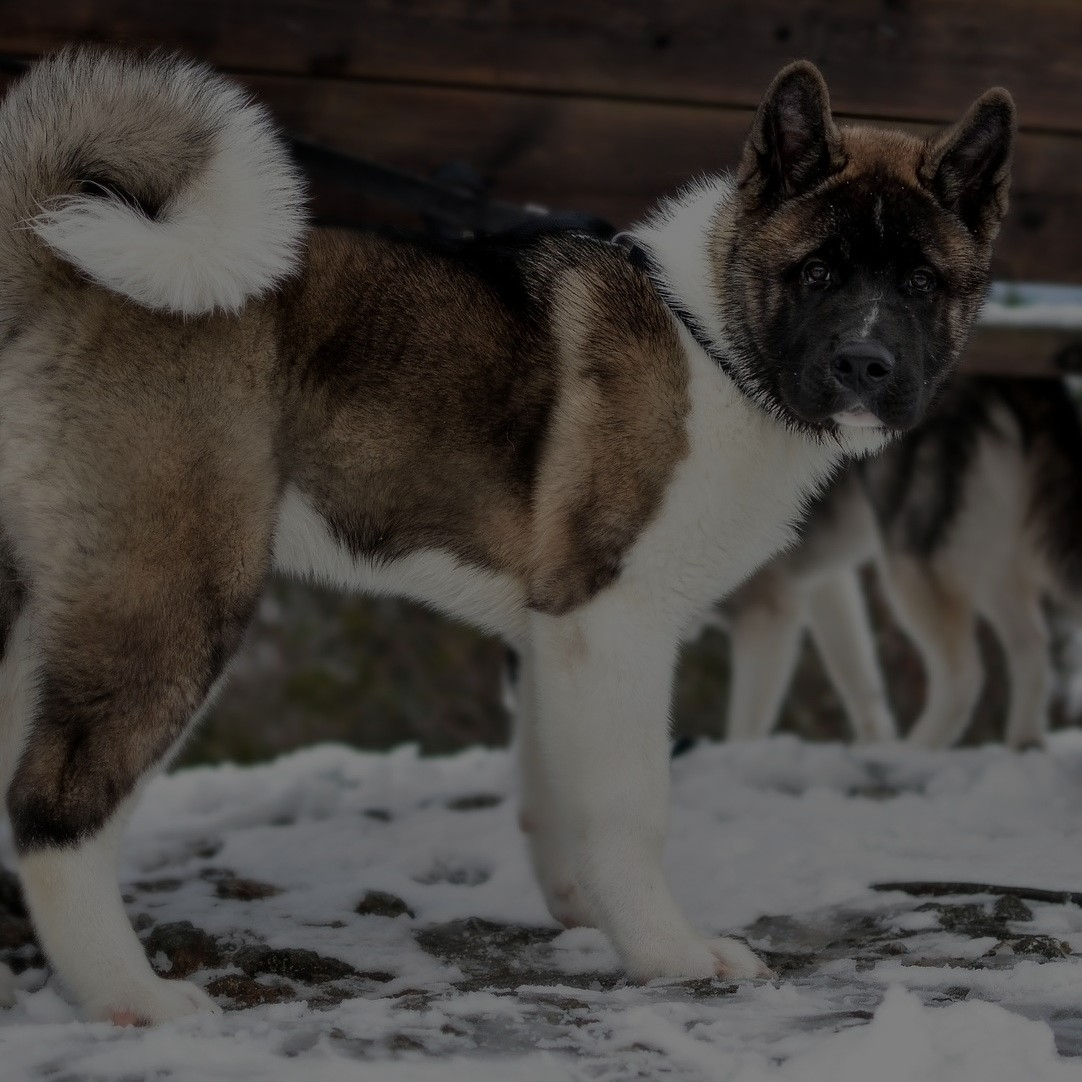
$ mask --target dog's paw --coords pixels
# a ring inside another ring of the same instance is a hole
[[[118,997],[90,1006],[89,1012],[94,1019],[110,1021],[119,1026],[139,1026],[154,1025],[195,1013],[221,1013],[221,1008],[201,989],[190,982],[157,978],[154,984],[141,985]]]
[[[774,974],[744,943],[728,938],[707,939],[698,937],[679,943],[672,943],[663,948],[625,960],[630,978],[642,982],[657,978],[676,979],[703,979],[707,978],[742,979],[770,978]]]
[[[718,978],[731,979],[772,979],[776,975],[745,943],[729,938],[718,938],[710,941],[709,946],[716,961],[715,974]]]
[[[1045,749],[1046,743],[1044,729],[1031,728],[1026,730],[1007,734],[1006,745],[1013,751],[1022,752]]]

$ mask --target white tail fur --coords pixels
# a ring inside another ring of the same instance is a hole
[[[9,210],[52,250],[95,282],[149,308],[190,315],[239,309],[248,299],[266,291],[296,268],[305,225],[303,185],[264,108],[250,101],[242,89],[199,65],[168,57],[134,58],[116,54],[66,51],[36,66],[0,108],[0,142],[10,155],[0,180],[12,185]],[[33,202],[20,207],[19,192]]]

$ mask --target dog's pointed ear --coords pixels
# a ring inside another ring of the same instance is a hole
[[[929,138],[920,170],[920,179],[933,193],[942,206],[958,215],[970,231],[982,241],[992,241],[1007,210],[1015,126],[1015,107],[1011,95],[1003,88],[993,88],[977,99],[960,122],[948,129]]]
[[[759,205],[768,205],[806,192],[844,165],[841,137],[831,115],[828,91],[824,79],[816,67],[807,61],[798,61],[786,67],[776,76],[760,104],[745,146],[737,180],[741,190]]]

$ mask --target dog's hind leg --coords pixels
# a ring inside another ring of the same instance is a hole
[[[24,893],[41,944],[63,981],[92,1017],[124,1022],[156,1022],[201,1009],[214,1009],[211,1000],[194,985],[157,977],[125,915],[117,880],[118,849],[126,822],[143,782],[163,763],[203,704],[236,645],[254,595],[243,605],[243,616],[196,599],[153,590],[150,596],[96,597],[93,612],[85,606],[39,619],[37,695],[24,750],[7,793]]]
[[[24,894],[41,945],[64,983],[92,1017],[124,1022],[157,1022],[214,1005],[196,986],[156,976],[126,917],[117,880],[118,849],[124,825],[144,781],[163,764],[203,705],[237,645],[252,612],[269,565],[272,504],[249,479],[248,495],[202,490],[210,500],[189,506],[190,521],[180,518],[179,492],[161,487],[133,494],[133,513],[124,524],[114,519],[112,532],[88,524],[81,545],[68,545],[69,535],[58,529],[52,550],[27,548],[33,687],[25,742],[7,794]],[[168,505],[156,514],[155,499]]]
[[[1009,703],[1005,733],[1006,743],[1011,747],[1020,749],[1041,744],[1047,734],[1053,677],[1050,653],[1050,637],[1038,589],[1031,583],[1019,576],[999,584],[999,588],[990,594],[982,606],[1000,641],[1007,665]]]
[[[925,667],[927,689],[922,713],[906,737],[906,742],[925,748],[947,748],[961,738],[970,722],[982,688],[983,673],[976,635],[976,614],[968,590],[940,575],[923,560],[900,557],[891,560],[881,576],[898,622],[917,648]]]
[[[801,596],[785,576],[768,567],[741,589],[727,605],[731,613],[730,634],[731,677],[726,730],[727,739],[736,741],[764,739],[775,729],[799,656],[805,617]]]
[[[810,589],[807,606],[811,634],[826,669],[849,717],[854,736],[859,742],[888,741],[897,738],[897,728],[889,704],[882,672],[875,652],[875,638],[857,571],[848,570],[827,576]]]

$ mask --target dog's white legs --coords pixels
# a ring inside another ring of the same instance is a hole
[[[520,824],[526,836],[535,874],[551,915],[567,927],[592,926],[594,922],[569,862],[571,847],[570,839],[565,835],[565,823],[559,813],[549,771],[545,769],[538,725],[536,668],[531,649],[520,651],[515,710],[515,728],[521,774],[522,796]]]
[[[893,610],[900,624],[920,652],[927,678],[927,692],[923,711],[906,738],[907,742],[925,748],[945,748],[955,743],[965,732],[979,697],[983,681],[983,673],[976,637],[975,613],[965,591],[955,590],[924,563],[908,558],[890,560],[889,572],[883,577],[889,588]]]
[[[798,593],[780,575],[772,582],[767,570],[740,598],[734,609],[730,630],[731,677],[726,733],[728,740],[750,740],[767,738],[777,725],[782,705],[798,660],[804,624],[804,614]]]
[[[810,631],[828,674],[843,703],[856,740],[868,742],[893,740],[898,735],[875,649],[875,639],[857,571],[844,571],[819,580],[808,592],[807,611]]]
[[[192,983],[159,978],[153,971],[124,911],[117,879],[118,849],[133,801],[129,800],[95,836],[63,848],[39,850],[21,858],[18,868],[40,942],[64,982],[91,1018],[126,1023],[156,1023],[201,1010],[220,1011],[213,1001]]]
[[[570,851],[569,865],[598,925],[608,934],[632,977],[762,976],[769,972],[747,947],[730,939],[710,940],[697,934],[683,916],[664,879],[661,860],[667,822],[669,783],[668,711],[672,675],[680,629],[650,623],[658,618],[648,599],[627,599],[610,589],[582,608],[564,617],[536,615],[531,620],[537,670],[537,750]]]
[[[1002,644],[1007,665],[1009,705],[1005,734],[1006,743],[1012,748],[1023,748],[1041,744],[1047,734],[1049,705],[1053,686],[1049,634],[1038,591],[1025,582],[1004,582],[999,590],[987,598],[986,613]]]

